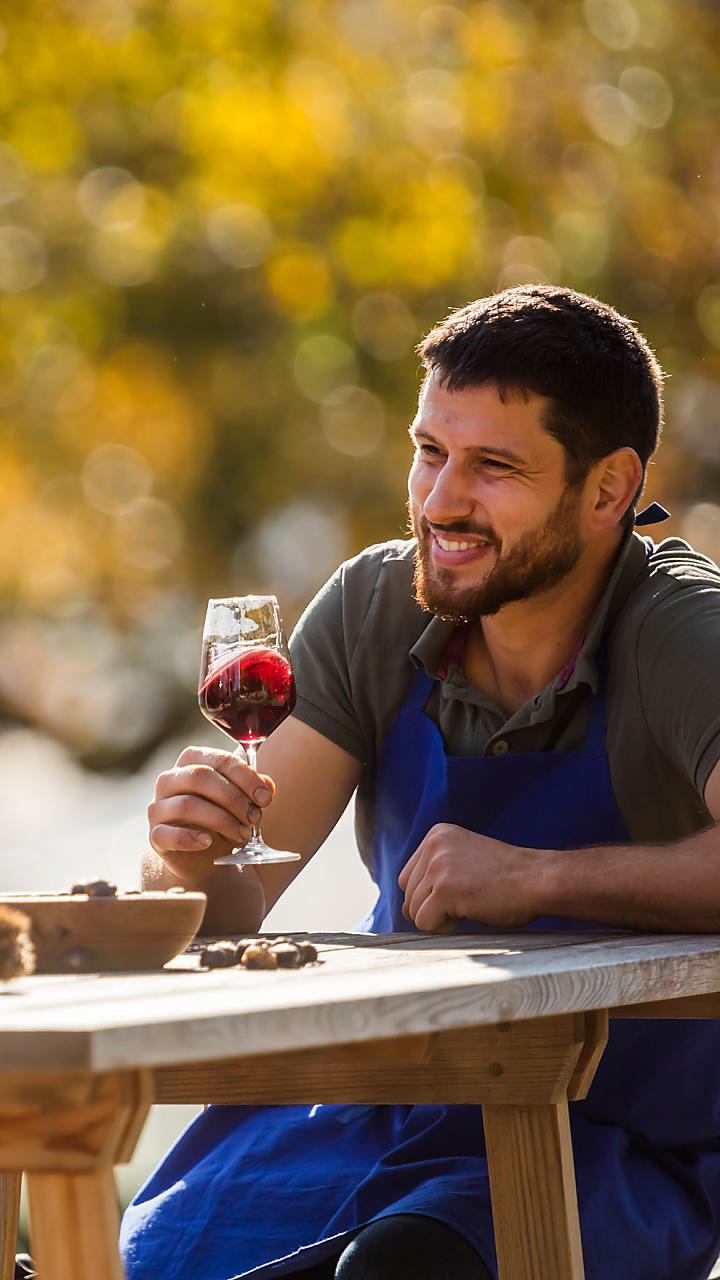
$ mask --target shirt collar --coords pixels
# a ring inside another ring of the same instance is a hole
[[[653,545],[651,540],[640,536],[631,529],[627,534],[621,547],[610,578],[591,618],[585,635],[577,652],[553,683],[557,691],[568,692],[584,682],[596,693],[598,685],[596,655],[605,635],[628,598],[638,578],[647,564],[648,552]],[[410,658],[416,667],[423,667],[431,677],[444,676],[446,663],[453,660],[453,645],[457,629],[456,624],[433,617],[410,649]]]
[[[631,529],[623,542],[611,576],[592,616],[575,661],[566,668],[556,682],[556,687],[568,692],[584,682],[596,693],[598,685],[597,654],[616,618],[629,597],[639,577],[646,568],[649,553],[653,546],[651,539],[642,537]]]

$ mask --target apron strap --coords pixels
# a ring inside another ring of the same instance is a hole
[[[422,711],[435,681],[428,674],[422,666],[416,672],[412,682],[408,696],[405,701],[405,706]]]
[[[642,526],[662,522],[670,518],[671,513],[660,504],[656,502],[652,502],[649,506],[635,516],[635,526]]]
[[[606,754],[606,690],[609,664],[604,646],[596,655],[596,664],[598,675],[598,685],[597,692],[591,695],[588,703],[586,737],[586,750],[594,754]]]

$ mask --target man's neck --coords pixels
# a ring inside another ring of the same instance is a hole
[[[558,676],[577,654],[590,621],[611,576],[623,538],[621,530],[610,545],[585,549],[574,570],[551,591],[506,606],[493,616],[484,618],[468,628],[465,662],[465,676],[510,716]]]

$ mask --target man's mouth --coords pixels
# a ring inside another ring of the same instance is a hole
[[[492,538],[475,535],[471,537],[458,532],[442,531],[429,526],[432,560],[438,568],[459,568],[467,564],[474,564],[496,545]]]
[[[440,548],[444,551],[451,552],[460,552],[490,545],[490,541],[486,539],[479,539],[474,541],[456,540],[442,535],[436,531],[432,531],[435,539]]]

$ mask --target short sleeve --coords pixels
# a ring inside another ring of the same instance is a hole
[[[642,704],[648,728],[657,747],[674,761],[702,798],[708,778],[720,756],[720,589],[715,583],[695,584],[662,597],[648,614],[638,635],[637,662]]]
[[[401,705],[414,671],[409,651],[432,617],[415,602],[413,588],[414,542],[397,540],[371,547],[343,564],[316,596],[298,622],[290,643],[298,690],[296,716],[360,760],[370,773],[376,767],[388,728]]]
[[[299,619],[290,641],[290,647],[297,688],[297,702],[294,715],[357,758],[363,760],[365,753],[363,737],[352,700],[349,675],[348,638],[346,634],[343,603],[344,589],[344,566],[340,567],[318,593]]]

